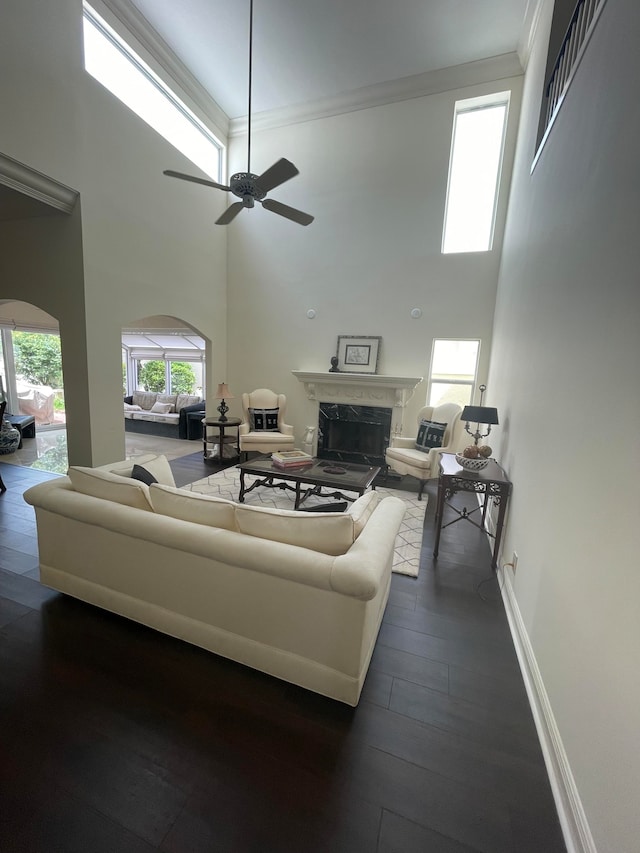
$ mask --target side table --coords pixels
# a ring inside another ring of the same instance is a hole
[[[202,418],[203,430],[203,457],[205,461],[222,461],[224,456],[224,448],[225,444],[233,444],[235,450],[234,457],[239,457],[239,426],[241,423],[241,418],[228,418],[223,421],[218,418]],[[225,436],[225,430],[235,430],[235,436],[231,435]],[[219,445],[219,453],[215,454],[215,445]],[[217,432],[211,435],[208,429],[217,430]]]
[[[438,557],[441,530],[462,519],[469,521],[492,536],[495,541],[492,559],[492,567],[496,567],[508,499],[511,493],[512,485],[501,466],[493,458],[486,467],[479,471],[469,471],[462,468],[457,462],[454,454],[443,453],[441,456],[436,515],[437,528],[433,556]],[[460,510],[447,502],[458,492],[470,492],[484,495],[483,503],[469,511],[466,507]],[[485,521],[488,507],[491,498],[498,507],[498,515],[495,535],[485,530]],[[458,516],[444,524],[443,519],[445,506],[449,506]],[[477,523],[471,516],[477,511],[481,511],[481,523]]]

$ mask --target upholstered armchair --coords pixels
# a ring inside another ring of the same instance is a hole
[[[428,480],[439,476],[439,457],[442,452],[458,452],[465,443],[464,428],[460,421],[461,409],[457,404],[447,403],[436,407],[424,406],[418,414],[418,435],[412,438],[402,437],[395,437],[386,451],[385,460],[387,466],[397,473],[417,478],[420,482],[418,499],[421,500],[424,487]],[[423,426],[424,423],[433,424],[433,427]],[[436,443],[440,446],[428,446]],[[416,446],[419,442],[421,449]]]
[[[269,453],[280,450],[289,450],[294,448],[294,442],[293,427],[284,422],[284,416],[286,409],[286,395],[276,393],[268,389],[262,388],[249,393],[242,393],[243,421],[239,427],[239,447],[241,458],[246,460],[248,452],[255,451],[262,453]]]

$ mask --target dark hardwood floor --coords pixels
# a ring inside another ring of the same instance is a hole
[[[7,492],[0,496],[0,852],[5,853],[227,853],[545,853],[565,850],[550,788],[484,536],[466,521],[443,531],[437,564],[431,556],[435,483],[429,487],[420,578],[393,576],[391,595],[360,704],[353,710],[49,590],[39,584],[36,533],[32,509],[21,498],[25,488],[52,475],[0,462]],[[214,469],[195,455],[171,463],[178,484],[195,481]]]

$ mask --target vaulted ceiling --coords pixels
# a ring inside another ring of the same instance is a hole
[[[310,103],[394,81],[437,72],[445,68],[517,53],[526,35],[527,22],[534,0],[349,0],[254,0],[253,81],[253,112],[263,112]],[[108,7],[123,9],[129,4],[160,37],[230,119],[243,116],[247,113],[249,0],[103,0]]]

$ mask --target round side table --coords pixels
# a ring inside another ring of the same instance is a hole
[[[203,457],[205,461],[223,461],[225,445],[233,447],[235,452],[230,458],[239,457],[239,426],[242,422],[240,418],[227,418],[223,420],[216,418],[203,418]],[[224,435],[226,430],[233,433],[235,429],[235,434]],[[219,448],[218,454],[215,451],[216,444]],[[215,431],[210,434],[210,430]]]

